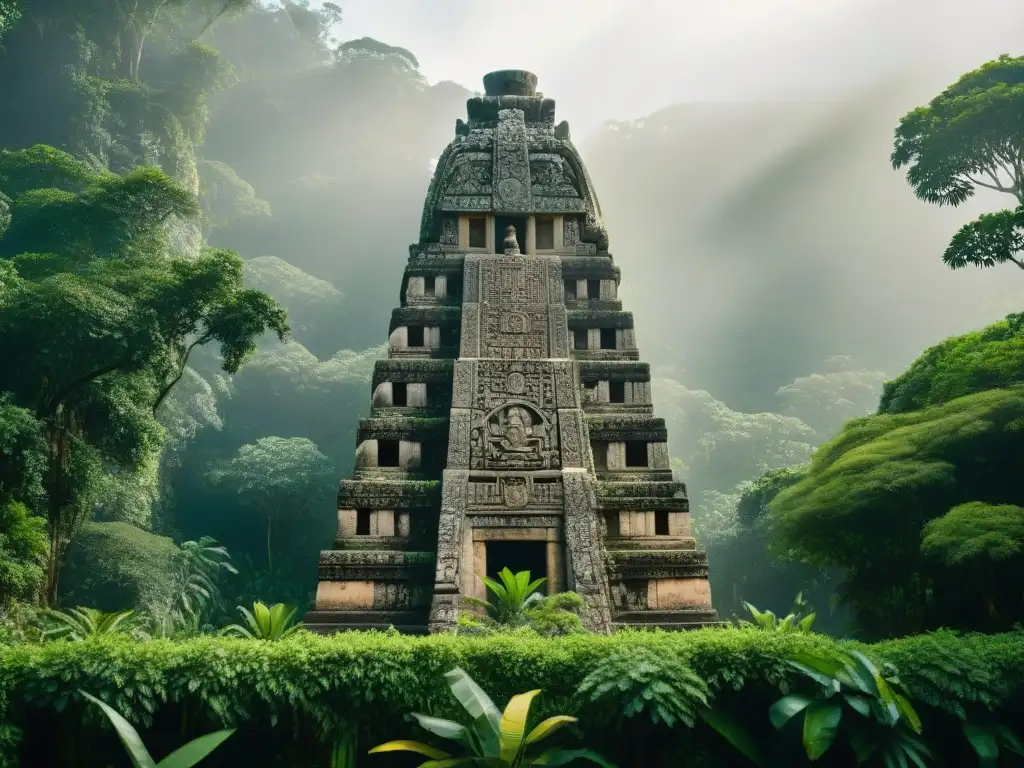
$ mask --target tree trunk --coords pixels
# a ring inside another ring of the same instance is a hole
[[[66,430],[68,416],[65,407],[59,406],[56,412],[49,421],[47,483],[47,515],[50,544],[47,560],[46,577],[42,595],[44,603],[51,608],[56,606],[60,571],[65,549],[62,533],[62,520],[65,503],[68,463],[69,442]]]

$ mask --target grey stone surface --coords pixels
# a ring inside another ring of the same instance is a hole
[[[581,594],[586,627],[603,634],[623,625],[688,629],[717,620],[707,598],[707,559],[691,535],[685,486],[671,480],[665,422],[653,414],[649,365],[639,362],[632,317],[619,300],[620,269],[613,262],[594,185],[564,122],[555,125],[555,102],[536,93],[537,77],[518,69],[487,75],[485,94],[467,100],[467,121],[457,121],[455,138],[441,153],[425,199],[418,242],[410,246],[397,309],[391,317],[388,359],[376,363],[371,389],[372,415],[360,421],[355,476],[339,484],[339,533],[334,549],[321,553],[318,569],[325,596],[308,618],[315,632],[394,625],[407,632],[444,632],[458,626],[461,591],[476,589],[478,573],[493,542],[523,540],[544,543],[551,582]],[[555,217],[554,245],[542,254],[535,254],[538,215]],[[488,243],[468,249],[466,217],[487,216]],[[626,466],[626,447],[630,441],[648,443],[648,467]],[[354,581],[351,609],[339,608],[337,581]],[[615,331],[615,349],[601,349],[602,328]],[[409,347],[410,329],[423,328],[424,344]],[[587,349],[573,349],[576,332],[586,340]]]

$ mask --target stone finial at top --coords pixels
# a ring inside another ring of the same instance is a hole
[[[515,227],[512,225],[506,226],[506,232],[503,245],[504,254],[509,255],[520,255],[521,251],[517,240]]]
[[[490,97],[499,96],[537,96],[536,90],[538,79],[535,74],[522,70],[500,70],[486,74],[483,79],[485,95]]]

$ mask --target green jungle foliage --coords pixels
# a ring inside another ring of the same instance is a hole
[[[527,731],[527,723],[534,698],[542,693],[538,689],[512,696],[503,711],[499,710],[487,694],[461,669],[457,667],[444,675],[452,693],[472,720],[470,726],[413,712],[412,717],[421,728],[438,737],[456,742],[469,755],[455,756],[427,744],[410,740],[396,740],[375,747],[368,753],[409,752],[430,758],[424,765],[482,764],[499,768],[528,768],[532,766],[556,766],[581,761],[612,768],[601,756],[591,750],[546,748],[536,744],[579,719],[564,715],[549,717]]]
[[[611,637],[586,635],[550,640],[528,635],[476,638],[449,635],[418,639],[387,633],[353,633],[323,638],[303,632],[273,643],[208,636],[180,642],[157,640],[139,642],[116,636],[0,648],[0,689],[6,691],[0,721],[16,739],[5,750],[6,764],[73,766],[112,762],[123,747],[77,692],[89,692],[117,710],[137,729],[151,755],[166,755],[190,739],[223,728],[239,729],[202,764],[304,766],[326,763],[338,739],[350,733],[359,743],[357,766],[410,765],[365,753],[375,744],[406,737],[435,744],[430,733],[403,719],[409,711],[461,722],[462,708],[443,682],[446,673],[459,666],[496,702],[539,688],[528,730],[547,717],[562,715],[579,718],[551,739],[550,747],[592,749],[616,765],[745,765],[743,754],[755,755],[769,766],[810,764],[797,719],[777,732],[768,713],[784,695],[827,702],[834,677],[844,708],[834,741],[815,765],[852,766],[852,750],[845,729],[870,723],[879,749],[890,731],[871,702],[892,692],[906,697],[920,721],[920,739],[949,766],[980,765],[967,731],[1003,724],[1019,732],[1024,688],[1024,637],[1019,632],[1000,635],[962,635],[947,631],[868,646],[838,643],[818,634],[709,629],[688,633],[624,633]],[[884,684],[863,679],[849,653],[864,651]],[[864,697],[874,715],[860,715],[859,697]],[[791,663],[818,668],[829,668],[812,676]],[[647,752],[637,753],[642,738]]]
[[[1019,477],[1024,453],[1024,331],[1019,314],[982,330],[948,340],[926,351],[904,374],[886,385],[877,415],[850,421],[838,436],[817,451],[805,473],[772,499],[768,519],[774,551],[814,568],[843,570],[839,596],[854,612],[858,627],[869,636],[901,635],[939,626],[1000,630],[1024,620],[1024,598],[1012,586],[1024,572],[1022,552],[1014,543],[1022,525],[1017,511],[1024,503]]]

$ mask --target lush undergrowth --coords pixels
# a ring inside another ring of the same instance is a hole
[[[806,681],[785,661],[800,652],[835,653],[845,646],[819,634],[779,634],[751,629],[710,629],[687,633],[623,633],[612,637],[576,636],[548,640],[524,633],[489,637],[443,636],[415,638],[385,633],[354,633],[324,638],[304,633],[277,642],[211,637],[140,642],[117,637],[0,647],[0,687],[4,725],[0,737],[6,764],[68,766],[129,765],[99,709],[89,707],[77,691],[86,691],[110,703],[136,725],[157,759],[191,738],[226,725],[240,728],[203,766],[328,766],[330,746],[340,733],[357,732],[361,767],[418,765],[399,756],[365,754],[371,746],[395,738],[431,739],[405,716],[412,710],[458,719],[463,716],[442,675],[457,665],[466,669],[501,708],[512,694],[540,687],[534,715],[575,714],[581,721],[563,740],[592,747],[615,759],[620,765],[741,766],[748,763],[700,720],[694,727],[653,725],[645,715],[619,719],[616,728],[576,694],[580,683],[600,661],[621,650],[626,661],[644,648],[688,666],[709,684],[712,709],[730,713],[770,753],[772,766],[809,764],[801,749],[799,726],[775,731],[768,719],[769,707],[781,694],[804,689]],[[979,765],[961,729],[962,721],[992,718],[1014,727],[1024,721],[1024,632],[985,636],[942,632],[862,647],[879,664],[893,663],[923,722],[923,737],[945,766]],[[854,765],[851,755],[836,747],[816,765]],[[642,735],[658,744],[639,764],[630,745]]]

